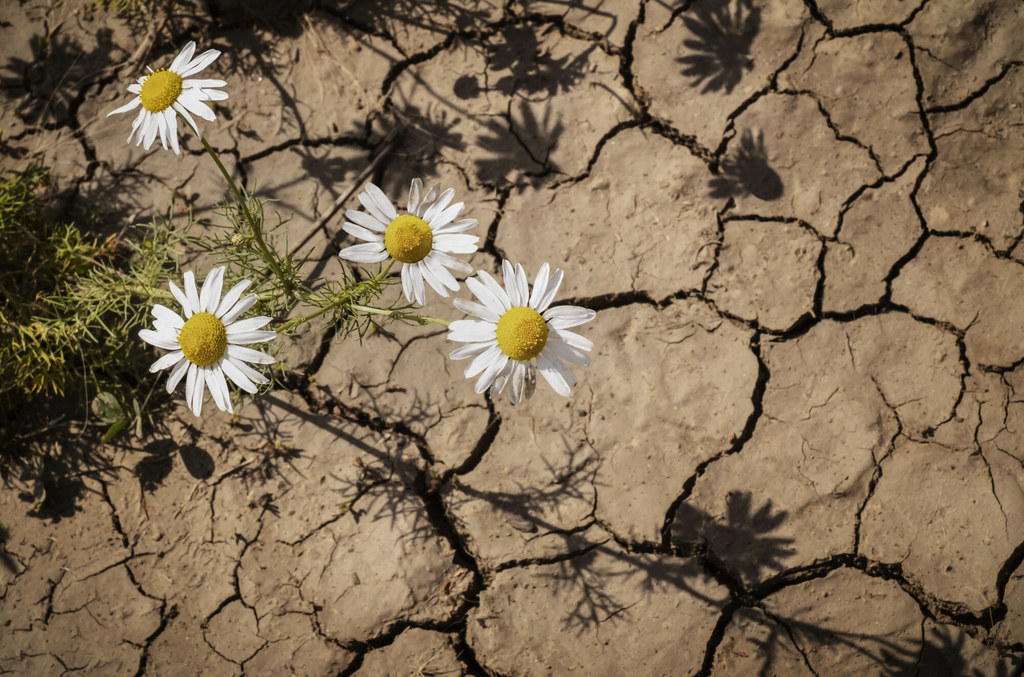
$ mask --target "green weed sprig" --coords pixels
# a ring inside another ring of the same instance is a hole
[[[136,339],[137,331],[146,325],[149,299],[171,300],[165,284],[188,240],[169,227],[169,217],[156,219],[151,225],[126,229],[125,234],[98,238],[48,212],[45,190],[48,174],[44,166],[35,165],[0,180],[0,286],[0,418],[13,430],[15,414],[21,407],[47,399],[63,398],[72,414],[87,419],[89,402],[104,392],[125,413],[122,425],[143,411],[137,399],[145,373],[145,356]]]

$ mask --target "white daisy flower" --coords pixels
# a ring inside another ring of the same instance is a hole
[[[371,183],[357,197],[368,213],[346,210],[345,232],[367,242],[349,247],[341,251],[339,257],[350,261],[366,263],[380,262],[390,258],[402,263],[401,276],[404,295],[409,302],[414,301],[422,306],[425,302],[424,280],[442,297],[449,296],[446,290],[457,291],[461,287],[448,269],[465,275],[473,273],[473,267],[449,254],[470,254],[477,251],[479,237],[460,233],[477,225],[477,219],[469,218],[456,220],[465,207],[463,201],[449,206],[455,192],[451,187],[440,193],[440,184],[436,185],[421,199],[423,182],[418,177],[411,182],[407,214],[399,215],[392,203],[379,187]]]
[[[245,363],[270,364],[276,362],[272,356],[243,346],[275,339],[276,331],[261,330],[272,318],[263,316],[236,321],[239,316],[251,308],[257,301],[257,295],[240,296],[251,283],[246,279],[232,287],[222,299],[221,295],[225,266],[212,269],[198,293],[194,274],[190,271],[184,274],[184,292],[170,281],[170,290],[184,310],[185,319],[172,310],[158,303],[153,309],[155,330],[144,329],[139,332],[140,338],[153,346],[172,351],[152,364],[150,373],[171,368],[166,390],[170,394],[186,373],[186,402],[196,417],[200,415],[206,388],[210,391],[217,406],[221,411],[233,412],[225,375],[239,387],[249,393],[256,394],[256,384],[266,384],[268,379]]]
[[[569,396],[571,387],[577,383],[575,375],[563,362],[585,366],[589,364],[589,357],[582,352],[593,349],[592,341],[566,329],[591,321],[596,315],[596,311],[576,306],[549,307],[563,279],[563,271],[557,270],[550,277],[548,263],[543,264],[537,274],[531,294],[523,265],[502,261],[504,289],[485,271],[478,272],[479,280],[470,277],[465,283],[481,303],[463,299],[453,300],[457,308],[480,319],[452,321],[447,339],[467,343],[450,353],[451,360],[473,358],[465,370],[467,379],[480,374],[475,387],[477,394],[491,388],[492,397],[499,395],[510,381],[509,400],[516,404],[533,393],[537,370],[560,396]]]
[[[177,133],[177,114],[181,115],[201,139],[201,133],[191,114],[209,121],[215,120],[214,112],[203,102],[228,99],[228,94],[213,88],[226,86],[226,81],[213,79],[186,79],[204,69],[220,56],[220,51],[211,49],[192,59],[197,44],[191,40],[172,62],[169,68],[155,71],[147,67],[150,72],[128,87],[129,92],[137,95],[131,102],[107,114],[107,116],[132,111],[141,104],[142,109],[134,121],[127,142],[138,132],[137,143],[149,151],[158,133],[164,149],[168,148],[168,138],[174,152],[180,155]]]

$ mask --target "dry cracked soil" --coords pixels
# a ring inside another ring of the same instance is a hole
[[[125,86],[149,64],[165,65],[189,38],[224,52],[208,72],[228,81],[229,98],[204,130],[232,170],[286,217],[293,241],[312,231],[318,274],[338,274],[342,206],[358,207],[348,191],[368,176],[401,200],[415,175],[456,187],[484,242],[472,265],[496,272],[503,257],[522,262],[532,275],[545,260],[567,271],[559,299],[599,310],[584,332],[597,346],[569,400],[545,388],[517,407],[475,395],[439,331],[405,328],[340,343],[312,332],[283,347],[292,380],[227,417],[208,406],[201,422],[175,402],[160,433],[111,448],[108,462],[65,479],[59,512],[36,517],[14,484],[0,492],[0,673],[26,675],[829,675],[1010,676],[1024,671],[1024,393],[1024,206],[1024,4],[1019,0],[398,0],[262,4],[217,0],[124,19],[79,2],[0,2],[0,118],[5,169],[41,157],[74,201],[103,206],[127,223],[173,206],[176,219],[212,220],[224,187],[195,138],[185,137],[182,156],[125,146],[130,119],[104,115],[125,101]],[[433,296],[428,314],[462,316]]]

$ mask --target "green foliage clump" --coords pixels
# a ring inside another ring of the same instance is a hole
[[[166,279],[182,239],[161,222],[132,231],[132,238],[119,234],[99,238],[50,210],[46,193],[48,171],[43,166],[37,165],[0,177],[0,317],[0,430],[0,450],[18,447],[19,432],[47,427],[46,404],[58,403],[64,417],[88,417],[91,402],[94,421],[121,428],[133,416],[138,419],[141,408],[136,396],[148,362],[135,335],[145,326],[152,299],[169,297],[169,292],[158,288]],[[24,414],[32,411],[31,422]]]

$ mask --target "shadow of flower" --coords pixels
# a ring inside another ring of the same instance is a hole
[[[722,90],[728,95],[742,79],[744,71],[752,70],[754,64],[750,54],[751,45],[760,28],[760,8],[753,7],[750,0],[738,0],[733,7],[729,0],[713,0],[696,6],[691,15],[683,15],[683,22],[693,35],[691,39],[684,40],[683,45],[696,53],[680,57],[675,60],[685,66],[681,74],[693,78],[694,87],[704,83],[701,93],[716,92]]]
[[[784,185],[780,176],[769,165],[762,132],[758,132],[756,139],[751,130],[747,128],[741,136],[739,148],[733,154],[722,161],[720,170],[722,174],[709,180],[710,197],[715,198],[741,197],[751,195],[763,201],[773,201],[778,199],[784,194]]]

